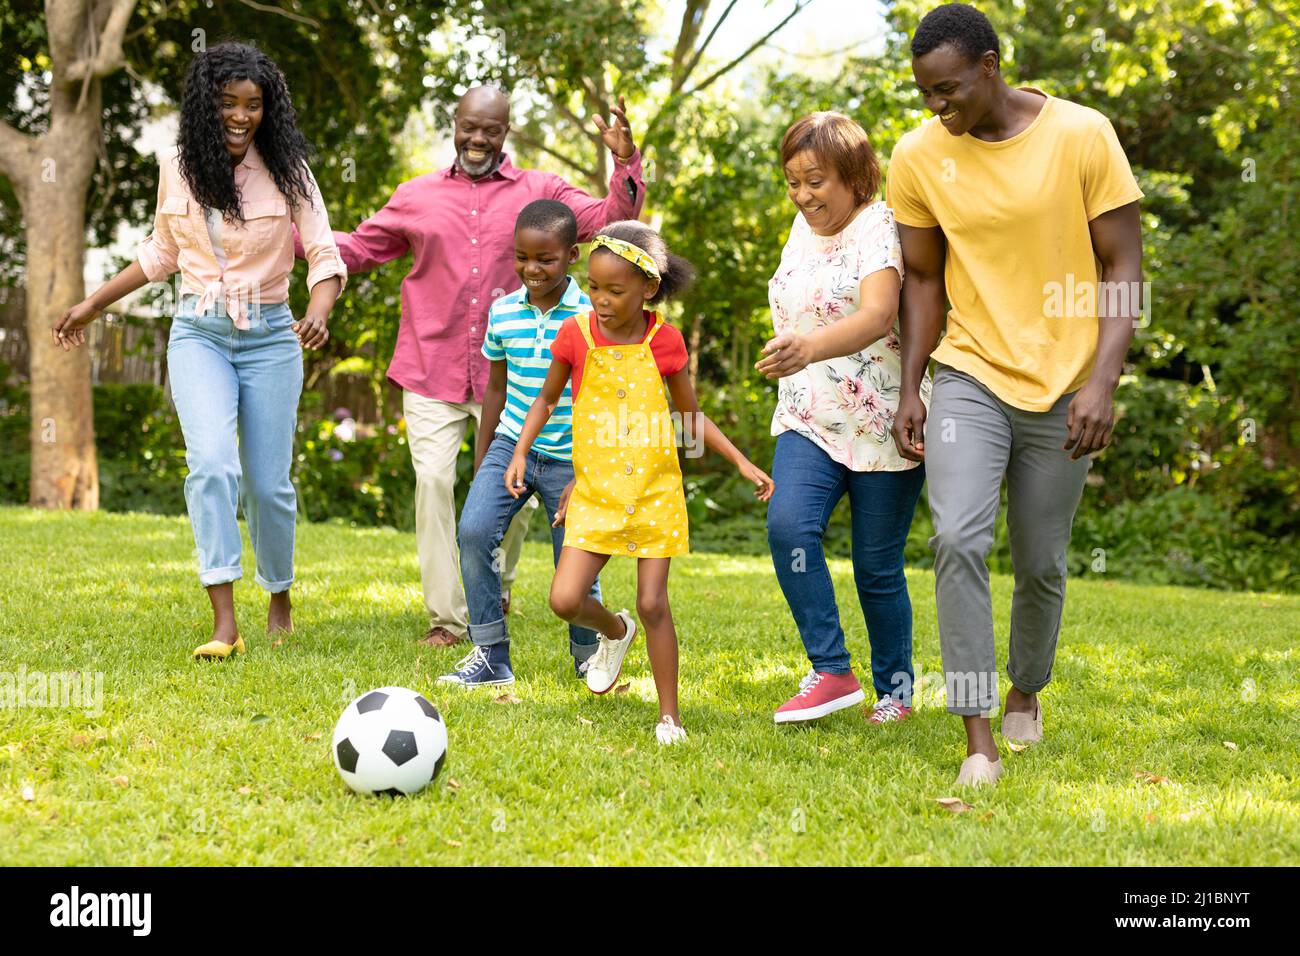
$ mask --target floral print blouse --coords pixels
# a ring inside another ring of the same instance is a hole
[[[896,320],[888,335],[855,354],[814,363],[796,374],[780,379],[771,432],[774,436],[792,430],[817,444],[835,461],[854,471],[900,471],[918,466],[900,455],[890,434],[899,401],[901,377],[899,328]],[[806,334],[858,310],[861,280],[873,272],[892,267],[903,275],[901,246],[892,212],[883,201],[866,206],[840,233],[825,238],[814,233],[799,212],[796,216],[777,269],[769,284],[769,299],[775,333]],[[927,372],[921,383],[921,397],[928,409],[932,384]]]

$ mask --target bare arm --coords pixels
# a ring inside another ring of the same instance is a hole
[[[769,340],[764,346],[755,368],[772,380],[796,374],[809,364],[856,353],[887,335],[898,313],[901,280],[896,269],[885,267],[861,279],[859,305],[856,311],[829,324],[805,334],[786,333]]]
[[[905,271],[900,302],[901,378],[899,407],[893,428],[893,437],[902,457],[915,461],[924,461],[924,429],[926,410],[920,396],[920,388],[929,360],[942,332],[945,315],[944,269],[946,254],[946,241],[939,227],[910,227],[900,223],[898,227],[903,254]]]
[[[562,396],[564,387],[571,375],[572,365],[562,360],[553,358],[540,392],[529,410],[512,458],[504,477],[505,484],[510,494],[517,499],[523,492],[526,458],[534,441],[550,418]]]
[[[739,451],[727,437],[699,408],[697,397],[687,369],[683,369],[667,377],[666,382],[675,408],[682,420],[683,441],[689,455],[691,449],[698,448],[698,440],[702,436],[705,446],[720,454],[734,465],[742,475],[756,485],[755,496],[764,501],[769,500],[774,489],[773,480]]]
[[[127,295],[145,286],[149,281],[140,263],[137,259],[81,302],[64,312],[52,327],[54,342],[66,351],[85,343],[84,328],[98,316],[100,312]]]
[[[1141,313],[1142,265],[1141,227],[1138,203],[1133,202],[1098,216],[1089,223],[1092,246],[1102,266],[1098,303],[1098,345],[1092,373],[1070,403],[1067,419],[1069,433],[1063,448],[1071,451],[1071,460],[1100,451],[1109,443],[1114,423],[1113,397],[1133,335],[1136,322]]]
[[[506,399],[507,374],[506,361],[491,361],[488,381],[482,403],[481,413],[476,435],[474,466],[473,472],[477,473],[498,426]]]

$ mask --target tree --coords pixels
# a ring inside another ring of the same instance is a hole
[[[0,67],[0,204],[11,195],[21,211],[31,372],[32,448],[30,503],[37,507],[94,509],[99,500],[92,420],[89,353],[83,349],[65,354],[53,345],[49,331],[53,318],[83,297],[86,226],[109,227],[124,218],[137,222],[148,217],[157,172],[141,173],[152,161],[137,154],[129,141],[148,111],[149,95],[178,100],[183,73],[192,53],[223,36],[256,37],[273,53],[300,99],[323,107],[300,117],[309,137],[328,148],[321,187],[347,182],[347,197],[367,207],[392,166],[391,137],[425,93],[423,85],[389,81],[390,75],[417,76],[423,67],[423,39],[445,4],[438,2],[406,4],[401,14],[361,0],[327,0],[310,5],[311,16],[270,4],[232,1],[214,5],[194,0],[46,0],[43,12],[34,0],[0,0],[0,26],[7,56]]]
[[[87,194],[97,162],[102,128],[102,80],[123,66],[122,42],[137,0],[48,0],[46,7],[48,126],[43,131],[26,135],[7,122],[0,122],[0,170],[9,182],[24,216],[27,272],[26,323],[31,353],[32,463],[30,502],[37,507],[95,509],[99,494],[91,410],[90,359],[86,349],[62,356],[48,332],[54,318],[84,296],[83,278]]]

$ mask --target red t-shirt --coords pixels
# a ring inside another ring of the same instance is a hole
[[[568,363],[572,366],[572,392],[575,402],[579,394],[582,374],[588,347],[575,318],[571,316],[565,319],[551,345],[552,357]],[[678,329],[665,322],[650,343],[651,353],[655,360],[658,372],[664,378],[686,368],[688,357],[684,338]],[[589,326],[592,338],[597,347],[617,345],[604,338],[600,331],[598,319],[593,311],[589,316]],[[654,326],[655,313],[646,311],[646,336]]]

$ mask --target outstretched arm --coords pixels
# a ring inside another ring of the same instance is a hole
[[[67,351],[86,342],[84,329],[106,308],[127,295],[143,287],[149,280],[137,259],[81,302],[66,311],[55,322],[52,329],[55,344]]]
[[[578,220],[579,241],[586,242],[611,222],[639,218],[645,199],[645,188],[641,156],[634,142],[626,113],[624,98],[620,95],[617,106],[611,107],[612,124],[597,115],[593,119],[605,145],[610,149],[614,162],[607,195],[603,199],[595,197],[555,176],[552,197],[568,205]]]
[[[755,496],[763,501],[769,500],[774,489],[774,483],[768,475],[752,463],[700,409],[695,391],[687,370],[683,369],[668,376],[666,381],[673,404],[682,421],[683,443],[689,455],[697,447],[701,436],[705,446],[721,455],[733,464],[745,478],[756,485]]]
[[[504,479],[507,490],[516,499],[524,492],[524,479],[527,455],[540,432],[549,420],[562,396],[564,387],[569,379],[572,368],[568,362],[553,358],[540,392],[528,412],[511,462],[506,471]]]

